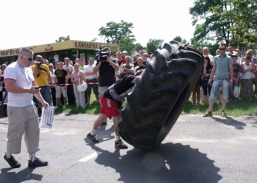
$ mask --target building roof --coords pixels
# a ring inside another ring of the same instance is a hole
[[[29,48],[35,52],[33,53],[39,53],[57,51],[61,50],[74,49],[95,50],[99,48],[100,45],[103,45],[110,48],[111,50],[115,51],[119,50],[119,48],[117,44],[113,44],[96,42],[81,41],[75,40],[67,40],[67,41],[52,43],[40,45],[32,46],[26,46],[26,48]],[[0,50],[0,58],[2,57],[17,56],[21,48],[10,48],[12,49]]]

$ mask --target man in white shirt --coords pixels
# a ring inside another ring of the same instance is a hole
[[[73,89],[73,85],[71,81],[71,74],[74,70],[74,68],[71,64],[71,60],[67,57],[65,57],[64,60],[64,64],[63,69],[67,71],[68,77],[67,93],[68,103],[72,105],[73,104],[75,104],[75,97]]]
[[[32,71],[30,67],[33,60],[33,51],[27,48],[23,48],[19,53],[17,61],[9,65],[5,70],[4,74],[5,82],[5,86],[8,93],[7,112],[9,124],[8,123],[7,142],[7,151],[4,158],[12,168],[18,168],[22,165],[11,155],[20,153],[21,149],[21,140],[24,133],[24,138],[29,155],[29,159],[28,166],[31,167],[48,166],[48,161],[43,161],[37,158],[35,153],[39,150],[39,136],[40,132],[38,120],[38,115],[36,111],[36,108],[33,102],[33,94],[43,106],[43,107],[47,107],[48,104],[43,98],[39,91],[40,91],[39,87],[35,83]]]
[[[204,47],[203,50],[203,54],[204,56],[208,56],[210,59],[211,64],[213,65],[214,59],[213,55],[210,54],[208,47]]]
[[[240,64],[240,63],[241,57],[240,59],[241,55],[242,54],[238,54],[240,53],[239,49],[237,52],[235,49],[233,44],[229,44],[228,49],[229,50],[225,53],[228,55],[237,55],[237,63]]]
[[[88,65],[86,65],[84,72],[85,73],[87,86],[88,86],[86,91],[87,95],[87,105],[90,105],[90,101],[91,91],[93,88],[94,95],[95,93],[96,101],[99,102],[99,98],[98,85],[98,77],[97,73],[94,73],[93,70],[95,66],[94,64],[94,60],[90,57],[88,61]]]

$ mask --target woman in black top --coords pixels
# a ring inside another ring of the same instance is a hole
[[[208,102],[208,96],[210,96],[211,89],[212,85],[209,85],[208,82],[209,81],[212,69],[213,66],[211,65],[210,58],[208,56],[204,56],[204,66],[203,77],[202,82],[203,80],[202,84],[204,95],[204,100],[207,104]]]

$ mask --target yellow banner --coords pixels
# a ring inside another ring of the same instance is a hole
[[[33,53],[39,53],[57,51],[61,50],[74,49],[93,50],[99,49],[99,46],[102,45],[109,47],[112,50],[119,51],[119,48],[117,44],[100,43],[96,42],[79,41],[73,40],[69,40],[67,41],[59,42],[41,45],[25,47],[28,48],[29,48],[35,52]],[[6,57],[19,55],[18,54],[21,48],[12,48],[14,49],[0,50],[0,57]]]

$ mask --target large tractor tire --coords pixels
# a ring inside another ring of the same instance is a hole
[[[136,148],[146,151],[153,151],[158,147],[167,135],[177,120],[183,108],[188,101],[193,88],[197,81],[204,64],[203,55],[195,50],[180,43],[172,40],[170,43],[165,43],[162,49],[158,49],[155,53],[155,58],[150,61],[141,75],[141,77],[128,95],[126,105],[122,111],[122,122],[119,124],[121,137],[127,142]]]

